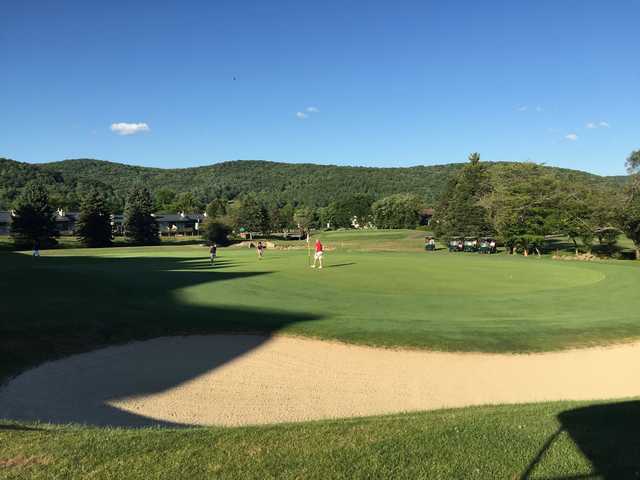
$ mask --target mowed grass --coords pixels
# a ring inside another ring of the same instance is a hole
[[[17,253],[0,254],[0,380],[42,361],[111,344],[164,335],[242,331],[295,334],[367,344],[451,350],[504,351],[539,351],[639,338],[640,329],[637,288],[640,270],[634,262],[561,262],[548,259],[423,252],[420,232],[381,232],[369,233],[337,232],[323,237],[330,250],[323,271],[310,270],[306,250],[269,250],[262,261],[249,249],[221,249],[216,267],[208,266],[206,248],[195,246],[165,246],[148,248],[72,249],[44,252],[40,259]],[[640,478],[640,401],[600,403],[574,402],[472,408],[355,419],[241,428],[127,429],[42,425],[0,420],[0,479],[229,478],[282,479],[423,478],[497,479],[592,478],[615,479]]]
[[[635,262],[567,262],[505,255],[451,254],[443,250],[434,253],[403,251],[407,244],[422,246],[415,232],[378,232],[361,236],[366,241],[343,248],[339,243],[359,233],[338,232],[325,239],[330,248],[323,271],[309,269],[307,250],[269,250],[260,262],[252,249],[221,249],[215,266],[209,266],[206,248],[194,245],[100,249],[73,249],[45,251],[40,259],[17,253],[2,253],[0,284],[3,300],[0,304],[0,378],[40,361],[110,344],[165,335],[223,332],[285,333],[371,345],[462,351],[507,352],[546,351],[640,338],[640,296],[636,293],[640,278],[640,265]],[[368,249],[368,243],[377,247],[399,235],[400,251]]]
[[[173,429],[107,429],[67,426],[25,425],[0,421],[0,478],[67,479],[173,479],[178,478],[201,479],[362,479],[383,478],[406,479],[636,479],[640,474],[640,401],[589,405],[585,403],[561,402],[531,405],[471,408],[348,420],[315,422],[258,427]]]

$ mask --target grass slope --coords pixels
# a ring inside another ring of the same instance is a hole
[[[246,479],[358,479],[381,478],[408,479],[588,479],[637,479],[640,475],[640,401],[590,405],[585,403],[561,402],[533,405],[471,408],[338,421],[328,421],[260,427],[228,428],[204,428],[177,430],[147,429],[132,430],[41,426],[0,422],[0,479],[34,478],[99,479],[241,478]]]

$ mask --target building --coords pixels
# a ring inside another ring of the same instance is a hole
[[[177,214],[152,214],[155,219],[159,229],[160,234],[164,236],[189,235],[198,235],[200,226],[206,217],[206,213],[202,214],[196,213],[191,213],[187,214],[182,212]],[[125,219],[124,214],[114,214],[110,217],[114,236],[125,236],[125,231],[124,225]]]
[[[165,236],[184,235],[198,235],[200,225],[206,217],[206,214],[190,213],[181,212],[177,214],[154,214],[159,228],[160,234]]]
[[[0,211],[0,235],[9,235],[11,230],[11,226],[13,214],[9,211]]]
[[[56,229],[60,235],[75,235],[80,214],[79,212],[67,212],[62,209],[58,209],[55,214],[54,218],[56,225]]]

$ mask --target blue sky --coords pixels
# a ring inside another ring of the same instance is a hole
[[[404,166],[464,161],[470,151],[479,151],[485,160],[533,161],[606,174],[624,174],[624,159],[640,145],[640,38],[638,31],[640,0],[432,1],[193,1],[48,1],[4,2],[0,22],[0,155],[22,161],[39,162],[85,157],[158,167],[184,167],[240,159],[380,166]]]

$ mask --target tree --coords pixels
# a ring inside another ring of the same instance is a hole
[[[313,225],[315,220],[315,213],[312,208],[306,207],[302,207],[295,210],[293,217],[293,222],[302,233],[308,233]]]
[[[640,175],[637,174],[631,184],[626,188],[624,202],[619,213],[619,224],[620,228],[625,234],[629,238],[633,241],[635,248],[635,255],[637,260],[640,260]]]
[[[194,211],[199,210],[200,206],[197,201],[192,191],[182,192],[183,193],[178,194],[174,202],[173,207],[174,211],[189,213]]]
[[[632,152],[629,156],[626,161],[627,170],[631,174],[640,172],[640,149]]]
[[[236,228],[243,228],[249,232],[257,232],[268,233],[269,229],[269,216],[266,208],[258,199],[255,194],[247,194],[241,198],[239,202],[235,206],[233,214],[233,222]]]
[[[176,196],[176,192],[168,187],[163,187],[156,191],[155,197],[156,201],[156,210],[162,212],[174,211],[173,207],[175,202]]]
[[[361,226],[371,221],[371,206],[375,200],[370,195],[358,193],[344,196],[330,203],[323,215],[323,223],[329,223],[336,228],[348,228],[352,227],[354,216]]]
[[[521,249],[528,256],[531,244],[538,248],[539,240],[548,234],[552,233],[558,222],[556,213],[560,200],[560,191],[559,184],[556,178],[545,171],[541,166],[528,163],[512,164],[504,169],[495,181],[493,190],[482,198],[479,202],[486,210],[493,229],[497,232],[501,240],[515,253],[517,249]]]
[[[223,245],[228,244],[228,236],[231,231],[230,227],[222,221],[208,217],[203,223],[200,230],[202,237],[209,243],[215,243]]]
[[[153,216],[153,204],[149,190],[145,187],[140,185],[136,185],[130,191],[126,201],[124,226],[125,234],[129,241],[135,244],[142,245],[148,245],[160,243],[158,224]]]
[[[216,198],[210,202],[206,207],[207,218],[213,219],[227,215],[227,202],[220,198]]]
[[[486,208],[481,204],[481,199],[492,191],[492,187],[486,166],[480,163],[480,157],[478,153],[472,153],[469,157],[469,161],[454,180],[449,183],[436,209],[435,218],[435,229],[437,236],[450,237],[455,235],[472,236],[489,235],[493,233]]]
[[[271,230],[276,231],[280,230],[283,231],[292,227],[293,223],[294,208],[291,203],[287,203],[281,207],[277,205],[277,204],[273,206],[269,214],[271,225]]]
[[[88,247],[105,247],[112,245],[112,230],[110,212],[106,204],[104,197],[96,190],[90,190],[84,197],[82,201],[78,225],[77,234],[83,244]]]
[[[27,184],[18,198],[15,210],[15,215],[12,221],[11,230],[11,235],[17,247],[22,248],[29,247],[37,243],[42,247],[53,246],[57,244],[55,237],[59,236],[56,229],[53,210],[49,203],[48,193],[43,184],[38,181],[32,181]]]
[[[374,202],[371,208],[374,222],[378,228],[397,229],[407,228],[411,229],[417,227],[420,221],[420,216],[425,204],[422,199],[416,195],[410,194],[395,194]]]

